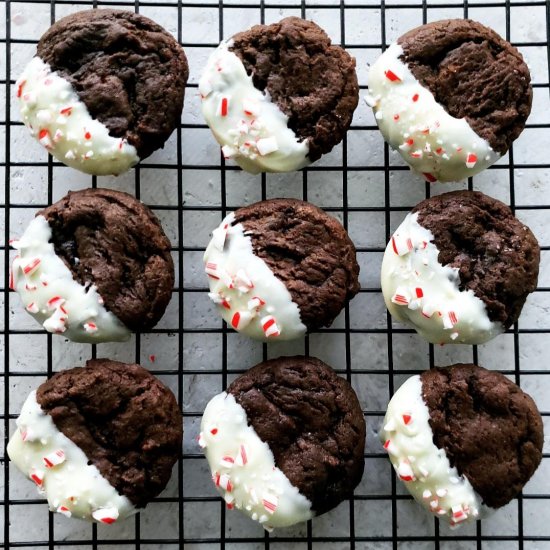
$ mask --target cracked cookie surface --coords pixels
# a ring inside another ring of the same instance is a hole
[[[281,469],[292,484],[311,501],[313,510],[319,515],[331,509],[351,494],[361,478],[364,466],[365,422],[356,394],[346,380],[336,375],[334,370],[316,358],[297,356],[270,360],[257,365],[235,380],[227,390],[245,410],[250,424],[262,440],[268,444],[274,454],[276,466]]]
[[[162,316],[170,300],[174,281],[174,268],[170,250],[171,245],[155,215],[149,208],[128,194],[107,189],[88,189],[72,193],[37,214],[45,217],[52,230],[52,241],[57,255],[61,257],[72,273],[75,280],[83,285],[92,284],[96,285],[106,307],[130,330],[138,331],[152,328]]]
[[[270,25],[257,25],[248,30],[234,36],[231,49],[242,61],[256,88],[267,92],[283,113],[289,117],[288,127],[292,129],[300,140],[308,139],[310,161],[315,161],[341,141],[350,125],[354,111],[358,104],[359,90],[355,67],[355,60],[341,47],[333,45],[324,30],[314,23],[297,17],[289,17]]]
[[[302,322],[310,330],[330,325],[348,301],[356,295],[360,287],[358,280],[359,271],[355,247],[340,222],[312,204],[294,199],[274,199],[256,203],[235,211],[235,224],[241,223],[245,229],[245,234],[251,238],[254,254],[261,258],[288,289],[294,302],[298,305]]]
[[[488,141],[494,151],[504,155],[511,144],[521,133],[531,109],[532,95],[529,70],[519,51],[490,28],[469,19],[452,19],[433,22],[413,29],[399,38],[398,43],[403,49],[402,59],[419,82],[431,91],[438,103],[442,105],[449,114],[458,119],[465,118],[476,133]]]
[[[418,214],[418,222],[435,236],[433,240],[439,251],[438,262],[459,269],[460,290],[470,290],[485,303],[490,320],[502,323],[506,329],[517,321],[528,294],[534,291],[537,285],[540,257],[539,245],[531,230],[517,219],[505,204],[482,193],[469,191],[457,191],[440,195],[421,202],[411,211]]]
[[[88,360],[85,368],[75,368],[57,373],[37,389],[37,400],[41,408],[51,416],[57,428],[86,454],[90,461],[119,493],[125,496],[137,507],[142,507],[165,487],[171,475],[172,467],[180,454],[183,433],[181,415],[175,398],[171,391],[145,369],[136,364],[126,364],[106,359]]]
[[[495,508],[503,506],[516,497],[533,474],[542,459],[543,433],[542,419],[533,400],[516,385],[501,374],[470,364],[458,364],[448,367],[437,367],[421,374],[423,398],[429,409],[433,440],[437,447],[444,450],[452,466],[456,467],[459,473],[466,476],[486,505]]]
[[[37,49],[37,55],[69,82],[92,116],[107,127],[111,136],[125,139],[137,149],[139,157],[143,159],[162,146],[180,121],[186,84],[188,76],[188,64],[183,50],[172,36],[160,26],[142,15],[120,10],[98,9],[77,12],[59,20],[41,37]]]

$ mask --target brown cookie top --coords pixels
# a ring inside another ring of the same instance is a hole
[[[37,400],[42,409],[51,416],[57,428],[83,451],[90,461],[119,493],[125,496],[137,507],[143,507],[164,489],[171,475],[173,465],[181,453],[183,430],[180,410],[173,393],[148,371],[136,364],[127,364],[107,359],[87,360],[85,368],[75,368],[57,373],[37,389]]]
[[[333,508],[350,496],[362,477],[364,466],[365,422],[357,396],[348,382],[339,376],[327,365],[316,358],[298,356],[279,358],[260,363],[235,380],[227,390],[246,411],[249,423],[261,439],[268,444],[274,455],[276,464],[296,488],[312,502],[312,509],[319,515]]]
[[[419,203],[412,211],[418,213],[418,222],[434,234],[433,242],[439,250],[438,262],[459,269],[460,290],[470,290],[485,303],[490,320],[501,323],[507,328],[517,321],[528,294],[536,290],[540,258],[539,245],[531,230],[517,219],[505,204],[480,192],[464,191],[455,191],[436,196]]]
[[[108,129],[111,136],[127,139],[130,144],[136,147],[140,158],[144,158],[163,145],[180,121],[186,83],[188,76],[188,64],[183,50],[172,36],[158,24],[143,16],[132,12],[107,9],[96,9],[77,12],[59,20],[43,35],[38,44],[37,55],[70,83],[93,117],[103,123]]]
[[[493,150],[505,155],[511,144],[521,133],[531,109],[532,95],[529,70],[518,50],[491,29],[477,22],[466,19],[449,19],[426,24],[411,30],[397,40],[405,52],[401,58],[407,65],[417,80],[431,91],[437,101],[455,118],[465,118],[476,133],[489,142]]]
[[[340,222],[312,204],[294,199],[272,199],[235,210],[235,224],[242,223],[246,234],[250,236],[254,253],[261,258],[288,289],[294,302],[299,306],[302,323],[311,331],[331,324],[348,301],[356,295],[360,287],[358,280],[359,268],[356,258],[355,247]]]
[[[104,301],[105,308],[110,311],[130,330],[139,331],[150,329],[160,320],[170,300],[174,281],[174,266],[170,251],[171,245],[158,220],[151,210],[129,194],[107,189],[87,189],[70,193],[59,201],[36,214],[46,218],[52,230],[51,240],[57,255],[61,257],[72,273],[75,280],[83,285],[94,283]]]
[[[309,139],[309,159],[314,162],[342,140],[351,123],[353,113],[358,103],[359,92],[354,59],[343,48],[333,45],[324,30],[314,23],[297,17],[289,17],[270,25],[256,25],[249,30],[235,35],[230,49],[241,59],[256,88],[262,91],[266,90],[284,114],[289,117],[288,125],[301,140]]]
[[[470,364],[457,364],[449,367],[431,369],[421,374],[423,397],[429,409],[434,442],[438,448],[444,449],[452,466],[456,467],[460,474],[465,475],[486,505],[495,508],[503,506],[518,495],[527,481],[531,478],[542,458],[543,426],[541,417],[533,400],[516,385],[501,374]]]

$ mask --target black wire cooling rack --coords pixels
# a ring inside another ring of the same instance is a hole
[[[535,396],[549,432],[550,378],[546,351],[550,326],[550,235],[546,224],[550,211],[550,1],[423,1],[379,2],[370,0],[200,1],[73,1],[28,0],[24,2],[0,1],[5,19],[0,20],[0,162],[0,185],[4,185],[4,267],[1,279],[4,307],[0,337],[6,363],[1,373],[3,407],[1,429],[6,443],[26,393],[57,369],[83,364],[85,358],[105,355],[144,364],[171,386],[182,406],[186,432],[184,450],[168,489],[133,520],[110,528],[66,520],[47,512],[46,504],[10,465],[2,449],[2,548],[217,549],[457,549],[550,550],[550,455],[545,447],[544,462],[521,496],[492,519],[454,531],[423,515],[400,486],[375,436],[388,399],[405,377],[435,364],[471,361],[502,371]],[[459,186],[431,186],[416,179],[382,141],[373,119],[362,101],[349,134],[334,154],[298,174],[248,177],[233,166],[226,166],[198,113],[197,80],[206,56],[223,38],[254,23],[275,21],[290,13],[318,21],[356,57],[362,96],[366,88],[366,67],[396,36],[418,24],[446,17],[471,17],[493,26],[532,59],[535,103],[527,129],[503,160],[483,174]],[[368,427],[365,475],[353,498],[329,514],[302,526],[269,535],[235,513],[228,513],[210,485],[206,463],[194,441],[205,401],[256,361],[286,353],[311,353],[325,359],[353,384],[363,404]],[[33,147],[14,109],[14,83],[24,61],[30,59],[39,36],[56,19],[72,11],[101,6],[121,7],[148,15],[174,32],[189,56],[192,74],[182,123],[161,154],[145,161],[127,176],[116,179],[85,177],[65,168]],[[61,197],[70,188],[89,186],[114,187],[132,192],[157,211],[172,239],[178,281],[169,311],[158,328],[123,345],[79,346],[42,332],[25,317],[7,283],[11,256],[6,243],[38,209]],[[409,330],[393,325],[383,306],[378,273],[385,242],[406,212],[423,197],[457,188],[480,189],[507,202],[535,231],[543,248],[539,288],[531,297],[518,324],[486,346],[438,348],[425,343]],[[208,307],[200,260],[208,233],[227,212],[243,204],[274,196],[294,196],[315,202],[341,219],[355,241],[362,270],[362,291],[331,328],[312,334],[297,344],[270,346],[251,343],[227,330]]]

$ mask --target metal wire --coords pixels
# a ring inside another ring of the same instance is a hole
[[[43,499],[13,498],[10,494],[10,465],[3,448],[1,460],[5,485],[1,502],[5,536],[0,548],[159,548],[162,544],[166,548],[285,548],[292,543],[302,543],[301,548],[449,548],[455,543],[467,548],[487,549],[500,547],[534,550],[550,548],[550,526],[544,534],[526,532],[524,518],[525,503],[536,502],[548,509],[550,494],[528,494],[517,499],[517,533],[509,535],[486,531],[480,521],[472,530],[451,532],[441,528],[435,519],[430,535],[403,534],[402,528],[407,516],[401,507],[412,500],[399,486],[388,462],[386,471],[391,473],[390,490],[385,492],[358,491],[346,506],[347,534],[334,536],[318,535],[311,521],[297,536],[236,536],[229,531],[224,502],[212,496],[188,496],[183,474],[192,461],[205,460],[199,452],[185,451],[174,472],[178,488],[173,496],[157,498],[150,506],[170,504],[177,527],[172,536],[151,538],[142,534],[142,522],[137,515],[134,533],[120,540],[92,525],[89,538],[73,540],[58,535],[52,513],[48,517],[47,539],[26,541],[24,532],[16,532],[10,523],[23,505],[45,504]],[[156,369],[155,374],[176,379],[175,392],[183,409],[186,383],[195,376],[208,376],[225,387],[232,376],[244,370],[247,364],[237,371],[229,358],[231,348],[228,328],[196,328],[187,326],[185,302],[207,289],[186,284],[183,260],[203,249],[188,242],[184,227],[185,218],[195,213],[218,213],[220,217],[241,205],[228,201],[229,177],[238,168],[226,166],[222,155],[216,165],[184,162],[184,135],[192,129],[207,129],[203,123],[183,123],[175,133],[176,161],[172,163],[143,162],[135,171],[133,191],[139,199],[142,194],[141,180],[150,178],[151,170],[175,172],[177,204],[156,204],[152,206],[159,214],[172,212],[177,234],[173,248],[179,282],[174,291],[173,301],[177,306],[176,325],[150,331],[157,337],[176,337],[179,362],[172,368]],[[428,22],[431,9],[459,9],[466,18],[472,8],[499,9],[505,12],[506,39],[510,39],[513,26],[512,9],[544,8],[546,16],[546,41],[516,42],[516,46],[542,48],[547,58],[547,78],[534,84],[535,89],[550,90],[550,1],[431,1],[425,0],[396,2],[351,0],[309,1],[304,0],[239,2],[228,0],[191,1],[173,0],[156,1],[28,0],[24,4],[48,5],[51,22],[56,21],[58,8],[68,5],[80,8],[115,6],[139,11],[145,8],[174,8],[177,12],[177,38],[185,48],[212,48],[218,44],[186,42],[185,7],[217,11],[219,23],[218,40],[224,39],[224,19],[240,10],[257,10],[260,22],[265,22],[267,10],[295,8],[305,18],[310,10],[329,13],[339,24],[341,42],[354,55],[361,51],[387,48],[390,11],[406,18],[411,9],[421,10],[423,22]],[[348,163],[349,138],[344,138],[341,151],[342,163],[314,165],[301,173],[301,195],[306,201],[314,189],[310,176],[323,172],[334,172],[334,186],[342,185],[342,206],[329,206],[324,209],[339,215],[346,229],[352,216],[359,214],[379,214],[383,220],[386,241],[395,225],[392,216],[409,210],[412,205],[392,205],[391,183],[395,175],[408,168],[390,165],[390,151],[384,143],[382,165]],[[342,324],[306,337],[302,351],[314,354],[321,335],[339,335],[343,340],[344,366],[338,370],[352,383],[361,376],[386,378],[388,396],[393,394],[398,379],[435,364],[437,353],[432,344],[427,349],[427,361],[415,370],[397,368],[395,363],[397,339],[406,338],[412,331],[392,325],[389,313],[384,326],[359,328],[353,324],[350,305],[344,312]],[[0,45],[5,48],[5,73],[0,85],[5,87],[4,120],[0,120],[5,136],[5,161],[0,163],[5,176],[4,211],[4,281],[8,281],[10,262],[7,244],[10,236],[13,213],[25,208],[33,212],[46,204],[29,204],[12,199],[12,171],[20,167],[45,168],[47,173],[47,204],[54,198],[54,173],[61,165],[52,159],[23,162],[14,160],[13,137],[21,123],[12,118],[13,77],[12,72],[13,49],[19,45],[35,44],[36,40],[13,38],[11,24],[16,2],[0,1],[6,20],[5,36],[0,36]],[[5,283],[1,289],[4,305],[3,328],[0,332],[4,348],[5,366],[0,379],[4,383],[1,420],[6,444],[17,412],[10,403],[11,387],[27,378],[50,376],[55,368],[51,334],[46,336],[44,369],[21,368],[9,358],[19,335],[41,335],[41,330],[21,330],[12,326],[10,289]],[[532,376],[550,376],[542,356],[535,370],[522,364],[520,344],[524,335],[547,335],[550,329],[536,327],[520,328],[517,323],[502,338],[513,338],[511,367],[501,370],[520,384]],[[216,205],[184,204],[184,175],[191,170],[206,174],[212,170],[219,174],[220,198]],[[513,146],[506,160],[490,169],[506,174],[509,182],[509,203],[516,212],[550,209],[550,197],[541,192],[538,204],[517,204],[517,170],[550,169],[550,163],[515,163]],[[205,371],[199,368],[187,368],[184,359],[186,337],[210,337],[218,334],[222,342],[219,367]],[[380,174],[384,182],[383,200],[380,206],[363,204],[351,196],[349,181],[358,174],[365,176]],[[380,42],[346,43],[346,25],[349,16],[363,17],[365,13],[380,20]],[[197,503],[220,507],[219,535],[189,533],[189,516]],[[380,369],[354,352],[353,339],[371,337],[385,340],[386,368]],[[383,515],[391,529],[383,532],[365,529],[365,506]],[[149,334],[136,336],[133,360],[143,363]],[[365,415],[371,432],[375,423],[379,423],[384,411],[366,402]],[[356,247],[366,262],[381,256],[383,245]],[[373,464],[385,459],[384,452],[370,451],[365,454],[367,477]],[[185,430],[192,429],[202,411],[184,409]],[[365,285],[360,294],[370,300],[380,299],[381,288],[377,285]],[[365,133],[378,130],[375,125],[354,124],[350,130]],[[260,179],[262,200],[269,196],[268,179],[264,173]],[[526,128],[550,130],[550,124],[532,120]],[[472,346],[470,360],[477,363],[480,350]],[[274,355],[264,343],[260,351],[263,358]],[[196,92],[196,84],[189,84],[187,96]],[[542,286],[536,292],[542,297],[550,288]],[[424,196],[429,197],[433,187],[426,183]],[[474,181],[470,178],[467,188],[474,189]],[[98,186],[97,178],[91,178],[91,186]],[[546,423],[550,411],[542,411]],[[543,254],[550,249],[543,241]],[[96,347],[92,346],[92,358],[97,355]]]

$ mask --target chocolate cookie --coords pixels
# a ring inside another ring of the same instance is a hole
[[[124,340],[130,337],[130,331],[143,331],[151,329],[161,318],[170,300],[174,281],[174,267],[170,252],[171,245],[158,220],[149,208],[128,194],[107,189],[88,189],[70,193],[58,202],[39,212],[20,239],[11,243],[19,252],[12,266],[11,287],[19,293],[26,308],[49,332],[61,333],[72,341],[95,342]]]
[[[382,288],[387,307],[394,318],[410,325],[431,343],[461,343],[478,344],[486,342],[509,327],[517,321],[528,294],[536,289],[541,251],[531,230],[519,221],[505,204],[479,192],[457,191],[433,197],[418,204],[398,228],[387,246],[382,265]]]
[[[221,316],[234,328],[256,339],[294,339],[311,330],[330,325],[344,307],[359,291],[359,270],[354,246],[342,225],[319,208],[309,203],[293,199],[272,199],[241,208],[228,215],[214,232],[204,256],[205,270],[209,278],[211,300],[217,305]]]
[[[531,109],[532,95],[529,70],[518,50],[492,30],[475,21],[464,19],[438,21],[417,27],[399,38],[371,67],[369,75],[369,101],[375,112],[377,121],[386,141],[397,150],[416,172],[422,173],[428,181],[457,181],[478,173],[492,164],[507,152],[512,143],[521,133]]]
[[[317,160],[342,140],[351,123],[353,113],[358,103],[358,86],[354,60],[343,48],[333,45],[324,30],[314,23],[295,17],[289,17],[270,25],[258,25],[223,42],[211,56],[199,84],[203,114],[226,158],[232,158],[244,169],[250,172],[285,172],[299,169]]]
[[[364,465],[365,423],[358,399],[350,384],[319,359],[297,356],[279,358],[260,363],[235,380],[228,389],[211,400],[203,415],[199,444],[203,447],[213,473],[214,482],[230,507],[236,507],[268,529],[296,524],[328,511],[350,496],[362,477]]]
[[[170,478],[173,465],[180,454],[183,436],[181,414],[175,398],[171,391],[149,372],[136,364],[126,364],[106,359],[88,360],[84,368],[75,368],[58,373],[30,394],[17,421],[18,428],[8,444],[8,454],[18,468],[32,479],[47,498],[51,510],[70,516],[110,524],[134,514],[162,491]]]
[[[23,121],[48,152],[67,165],[91,174],[119,174],[162,147],[180,121],[188,70],[187,60],[183,50],[171,34],[149,19],[133,12],[105,9],[76,12],[59,20],[43,35],[38,44],[36,57],[28,64],[16,85]]]
[[[471,364],[457,364],[446,368],[436,368],[407,380],[390,401],[381,436],[398,476],[404,481],[412,495],[429,511],[454,525],[466,521],[479,519],[494,509],[505,505],[517,496],[540,464],[543,444],[543,426],[541,417],[533,400],[516,385],[503,375]]]

